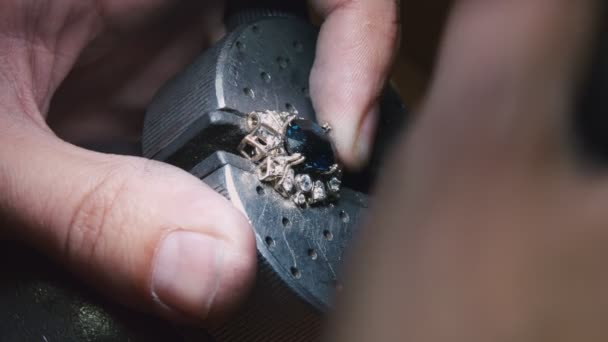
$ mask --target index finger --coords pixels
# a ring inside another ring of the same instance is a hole
[[[378,114],[378,99],[389,73],[393,58],[397,50],[400,25],[399,21],[398,0],[311,0],[312,5],[326,18],[321,29],[317,47],[317,54],[310,79],[312,100],[320,120],[329,123],[332,127],[337,149],[343,162],[352,167],[360,166],[368,159]]]

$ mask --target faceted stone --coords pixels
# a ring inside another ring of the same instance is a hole
[[[282,182],[282,187],[285,192],[289,193],[293,190],[295,181],[294,172],[292,168],[288,169],[286,174]]]
[[[312,191],[312,195],[313,201],[317,202],[324,201],[327,197],[325,185],[320,181],[316,181],[314,185],[314,187]]]
[[[308,172],[315,172],[317,173],[328,172],[335,163],[335,156],[333,147],[329,138],[324,129],[317,124],[309,120],[299,119],[294,119],[288,126],[285,135],[285,149],[290,154],[300,153],[305,159],[303,166],[304,170]]]
[[[313,187],[313,183],[311,178],[308,174],[305,174],[301,175],[297,175],[295,179],[298,186],[298,187],[301,191],[306,193],[311,191]]]
[[[303,206],[306,204],[306,197],[303,193],[299,193],[295,195],[293,199],[296,204],[296,205]]]
[[[328,188],[330,192],[335,193],[339,192],[341,186],[341,182],[338,178],[334,177],[328,182]]]

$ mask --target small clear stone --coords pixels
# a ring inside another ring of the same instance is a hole
[[[312,196],[312,197],[315,202],[319,202],[325,200],[327,197],[325,185],[320,181],[316,181],[314,185]]]
[[[294,173],[293,169],[289,168],[282,182],[282,187],[285,192],[289,193],[293,190],[294,186],[295,179],[294,178]]]
[[[328,183],[328,187],[330,192],[335,193],[339,192],[341,186],[341,182],[338,178],[334,177]]]
[[[300,175],[296,176],[296,183],[298,184],[298,188],[303,192],[309,192],[312,190],[313,186],[312,180],[310,176],[306,174],[302,174],[304,175]]]
[[[293,198],[294,201],[296,205],[302,206],[306,204],[306,196],[302,193],[297,193]]]

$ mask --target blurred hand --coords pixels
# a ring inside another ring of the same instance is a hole
[[[608,333],[605,323],[608,312],[608,273],[605,266],[608,259],[608,179],[604,169],[593,167],[580,156],[573,126],[576,95],[585,73],[602,2],[592,0],[570,1],[538,0],[488,1],[464,0],[456,1],[446,32],[433,84],[417,119],[386,173],[373,217],[362,236],[338,315],[332,341],[463,341],[607,341]]]
[[[10,235],[28,242],[81,276],[98,289],[124,303],[174,319],[212,320],[224,315],[238,303],[252,283],[255,272],[255,242],[247,220],[227,201],[189,174],[167,165],[139,158],[97,153],[76,147],[70,143],[136,140],[141,130],[142,116],[156,89],[223,34],[223,1],[113,0],[5,0],[0,5],[0,214],[14,223]],[[319,42],[318,56],[311,80],[313,101],[321,116],[334,125],[340,153],[345,161],[352,165],[360,164],[366,157],[375,119],[372,109],[387,75],[397,37],[397,5],[395,1],[361,1],[319,0],[312,3],[326,19]]]

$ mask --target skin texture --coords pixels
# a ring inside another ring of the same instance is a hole
[[[247,293],[255,275],[255,244],[248,221],[219,195],[185,172],[163,164],[143,159],[92,152],[75,146],[93,142],[127,142],[137,140],[145,107],[162,84],[223,34],[223,1],[119,0],[7,0],[0,3],[0,217],[10,223],[1,235],[26,241],[77,274],[99,290],[125,304],[172,319],[209,323],[228,314]],[[326,0],[312,3],[325,18],[318,49],[318,57],[311,80],[313,102],[320,115],[334,125],[340,154],[349,165],[357,165],[367,158],[356,142],[370,140],[361,136],[360,131],[367,132],[364,115],[372,108],[389,69],[398,34],[396,1]],[[336,55],[342,56],[347,61],[329,58]],[[343,45],[335,47],[333,41],[344,41]]]
[[[605,317],[608,313],[606,261],[608,184],[603,170],[591,169],[572,150],[571,113],[574,94],[587,58],[599,1],[541,0],[457,0],[446,33],[433,84],[407,138],[402,141],[382,181],[375,212],[353,258],[352,269],[329,339],[336,341],[606,341]],[[18,229],[1,233],[27,241],[77,273],[100,290],[122,302],[172,318],[212,320],[230,310],[249,287],[254,271],[254,246],[247,222],[222,198],[185,173],[168,166],[137,158],[106,155],[79,149],[55,135],[76,143],[86,138],[130,139],[136,136],[140,114],[157,87],[198,52],[221,35],[221,3],[150,1],[55,1],[11,0],[0,3],[0,213]],[[394,1],[364,1],[317,1],[313,4],[327,17],[319,43],[319,56],[311,79],[313,99],[320,115],[332,123],[342,158],[351,166],[362,160],[360,132],[373,132],[369,113],[391,59],[389,51],[397,34]],[[180,261],[167,263],[166,257],[182,250]],[[333,62],[329,53],[345,57]],[[343,51],[333,49],[336,40]],[[153,281],[161,271],[161,282]]]
[[[604,169],[591,167],[576,151],[572,123],[575,95],[589,59],[591,44],[601,6],[599,1],[515,0],[511,1],[457,0],[448,24],[432,86],[407,138],[402,141],[382,181],[375,210],[352,258],[351,275],[335,317],[335,328],[328,341],[412,341],[421,342],[464,341],[605,341],[608,337],[605,320],[608,309],[606,262],[608,185]]]

